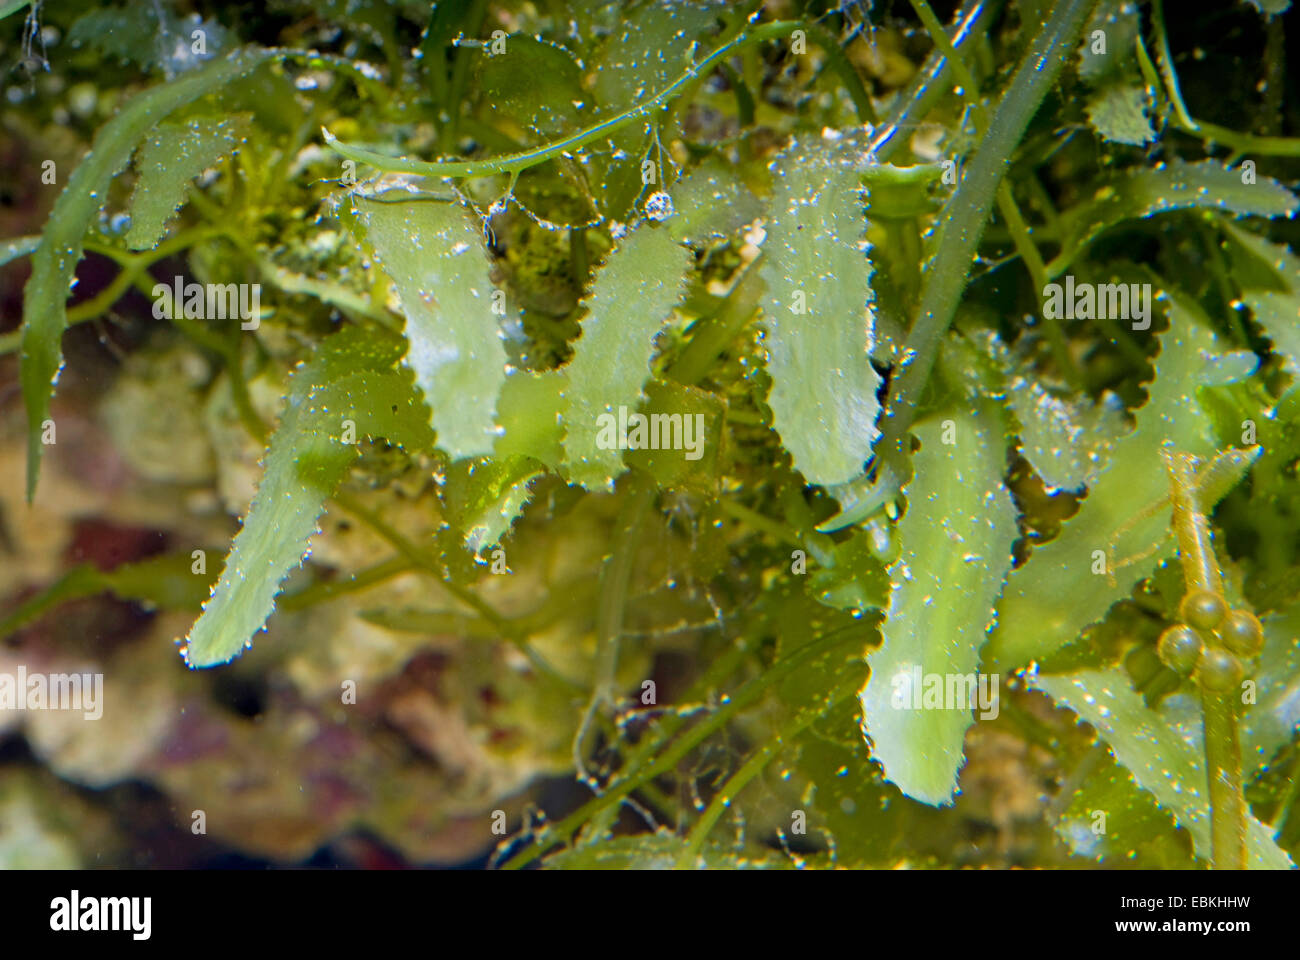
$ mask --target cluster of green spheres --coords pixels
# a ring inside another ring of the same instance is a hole
[[[1179,614],[1182,622],[1170,626],[1159,637],[1157,651],[1162,661],[1182,677],[1195,676],[1202,688],[1212,692],[1225,692],[1236,687],[1245,675],[1242,660],[1257,657],[1263,646],[1263,629],[1257,617],[1245,609],[1230,609],[1222,596],[1209,590],[1195,589],[1185,595],[1180,605]]]

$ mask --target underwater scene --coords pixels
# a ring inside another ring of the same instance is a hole
[[[1300,854],[1300,14],[1290,0],[0,0],[0,869],[192,868],[1290,870]]]

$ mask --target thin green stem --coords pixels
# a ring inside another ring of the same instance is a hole
[[[351,593],[363,590],[414,569],[415,565],[408,558],[399,555],[361,570],[342,579],[319,582],[293,592],[281,595],[277,601],[277,608],[286,613],[311,607]]]
[[[870,98],[860,78],[835,37],[827,29],[816,23],[811,21],[804,23],[792,23],[789,29],[805,29],[812,40],[820,46],[827,58],[827,65],[835,72],[851,98],[860,121],[874,126],[880,123]]]
[[[99,318],[108,310],[133,286],[139,286],[148,275],[147,271],[152,264],[215,235],[218,231],[206,227],[184,231],[150,251],[134,253],[92,240],[84,244],[85,250],[114,260],[122,269],[109,285],[93,297],[66,310],[67,324],[71,326]],[[20,328],[0,336],[0,355],[11,353],[20,347],[24,329]]]
[[[1271,134],[1282,129],[1283,123],[1282,107],[1285,89],[1286,60],[1284,22],[1282,17],[1274,16],[1268,20],[1265,27],[1266,41],[1264,61],[1263,92],[1261,128],[1264,134]]]
[[[1030,275],[1036,301],[1044,294],[1048,283],[1047,269],[1037,246],[1014,198],[1010,184],[1004,180],[998,188],[998,205],[1006,223],[1014,244]],[[1070,352],[1068,342],[1057,318],[1046,311],[1040,311],[1053,355],[1058,368],[1071,388],[1076,391],[1082,388],[1082,376]]]
[[[234,327],[234,332],[222,354],[225,361],[225,368],[230,381],[232,398],[238,415],[249,435],[260,444],[264,445],[269,432],[269,427],[254,407],[243,366],[242,345],[239,327]]]
[[[1235,299],[1231,277],[1232,271],[1218,242],[1217,232],[1205,221],[1197,221],[1198,233],[1208,260],[1211,264],[1211,277],[1221,301],[1230,317],[1230,323],[1242,348],[1250,350],[1250,337],[1241,311],[1232,309],[1230,305]]]
[[[930,6],[927,0],[910,0],[911,4],[931,38],[935,46],[949,63],[962,90],[963,97],[975,112],[977,123],[981,129],[987,126],[986,112],[979,98],[974,78],[964,60],[957,51],[955,46]]]
[[[906,343],[906,360],[892,388],[884,419],[879,451],[892,460],[906,455],[901,443],[917,412],[917,404],[930,373],[942,339],[954,317],[998,188],[1012,154],[1038,107],[1068,59],[1096,0],[1062,0],[1029,46],[991,122],[976,155],[947,208],[949,215],[941,225],[936,254],[927,273],[919,314]]]
[[[1263,136],[1240,132],[1204,121],[1194,120],[1184,103],[1169,47],[1161,0],[1153,0],[1152,13],[1156,35],[1159,70],[1164,82],[1165,92],[1173,111],[1173,124],[1178,130],[1196,137],[1209,144],[1218,144],[1228,147],[1238,156],[1249,154],[1265,156],[1300,157],[1300,138],[1273,136]],[[1137,42],[1139,61],[1146,74],[1150,60],[1139,35]]]
[[[743,273],[733,286],[720,309],[713,316],[701,318],[692,330],[691,339],[668,370],[666,375],[684,384],[695,386],[713,370],[716,360],[736,338],[758,311],[761,292],[758,270],[754,268],[754,261],[743,268]]]
[[[972,111],[978,131],[983,132],[988,126],[987,112],[979,95],[974,78],[926,0],[910,0],[936,46],[952,64],[952,68],[962,89],[962,96]],[[1043,260],[1020,211],[1009,183],[1003,180],[997,189],[997,206],[1005,221],[1017,250],[1028,268],[1036,298],[1046,289],[1047,277]],[[1057,318],[1044,313],[1045,327],[1056,363],[1070,386],[1077,390],[1081,385],[1081,376],[1070,354],[1067,341]]]
[[[326,145],[343,156],[389,173],[406,173],[432,177],[479,177],[504,173],[516,173],[555,158],[570,154],[591,142],[607,137],[635,121],[646,119],[665,107],[691,84],[701,80],[730,56],[748,45],[787,36],[797,29],[802,29],[824,46],[829,63],[846,85],[864,122],[871,122],[874,117],[869,98],[850,62],[833,38],[822,28],[799,21],[779,21],[759,26],[719,46],[653,96],[617,114],[551,143],[520,152],[478,160],[429,162],[403,157],[392,157],[340,142],[328,129],[322,129]]]
[[[604,703],[612,705],[616,680],[619,640],[622,634],[627,592],[639,542],[641,528],[654,502],[657,487],[650,479],[633,471],[627,474],[632,487],[623,506],[614,535],[613,551],[601,572],[596,621],[598,651],[596,678],[596,694]]]
[[[1300,138],[1291,137],[1261,136],[1239,132],[1204,121],[1197,121],[1194,129],[1183,127],[1183,131],[1200,137],[1204,141],[1229,147],[1238,154],[1250,154],[1261,156],[1300,157]]]
[[[1115,346],[1124,359],[1136,369],[1143,370],[1148,364],[1148,356],[1138,345],[1134,340],[1132,330],[1117,323],[1112,318],[1108,317],[1098,317],[1095,321],[1103,333]]]
[[[887,162],[908,142],[897,135],[899,131],[911,127],[929,112],[935,101],[946,92],[947,75],[952,71],[952,62],[936,47],[899,101],[891,116],[881,127],[879,134],[874,138],[871,152],[882,163]],[[960,49],[980,28],[999,4],[978,0],[966,0],[955,19],[955,25],[950,40],[954,49]]]
[[[362,522],[421,569],[434,574],[442,581],[449,593],[490,622],[504,634],[513,637],[517,632],[511,622],[471,591],[455,583],[445,576],[443,568],[437,557],[413,543],[385,521],[375,512],[344,491],[337,491],[332,498],[339,506]]]
[[[1235,689],[1214,690],[1202,679],[1203,736],[1211,813],[1211,860],[1214,869],[1245,869],[1247,813],[1243,790],[1240,746],[1235,699],[1239,695]],[[1223,596],[1222,574],[1214,551],[1209,521],[1202,509],[1191,456],[1165,454],[1171,480],[1172,522],[1178,544],[1178,552],[1188,590]],[[1215,642],[1208,634],[1202,634],[1207,642]]]
[[[1059,216],[1051,197],[1042,182],[1036,170],[1030,174],[1024,181],[1032,197],[1034,204],[1038,209],[1045,222],[1047,235],[1054,238],[1059,232]]]
[[[1203,729],[1211,812],[1211,856],[1213,869],[1245,870],[1247,866],[1246,839],[1247,812],[1243,791],[1240,744],[1233,692],[1213,692],[1202,687]]]
[[[1159,69],[1164,80],[1169,98],[1179,125],[1192,132],[1196,131],[1197,125],[1188,112],[1182,97],[1169,46],[1165,25],[1162,0],[1152,0],[1152,20],[1157,39],[1157,57]]]
[[[791,526],[761,514],[729,498],[718,499],[718,506],[726,513],[778,541],[799,546],[802,542],[799,532]]]
[[[693,711],[686,709],[677,709],[659,715],[653,726],[628,754],[622,769],[616,772],[607,789],[637,776],[651,757],[678,732]],[[687,704],[701,701],[720,685],[722,681],[731,676],[745,657],[753,651],[742,641],[735,644],[723,654],[712,661],[705,672],[684,695],[682,702]],[[617,808],[612,806],[598,807],[584,830],[584,838],[594,830],[599,834],[602,824],[611,824],[617,816]],[[652,784],[650,780],[640,779],[633,791],[640,791]],[[542,838],[536,838],[540,843],[546,843]]]
[[[472,50],[455,43],[453,50],[450,84],[450,95],[447,102],[450,106],[446,123],[441,132],[445,138],[453,141],[459,136],[461,113],[464,98],[463,91],[468,80]],[[470,0],[470,5],[463,22],[469,27],[471,33],[478,33],[481,29],[487,13],[487,0]]]
[[[672,770],[684,757],[732,719],[736,714],[752,705],[770,688],[782,681],[811,658],[831,651],[851,640],[860,640],[860,632],[850,627],[831,632],[817,640],[801,646],[746,683],[706,719],[694,727],[650,763],[638,769],[636,773],[609,785],[604,793],[594,798],[581,808],[535,837],[532,845],[506,864],[507,869],[519,869],[539,857],[555,843],[567,840],[576,830],[609,805],[620,801],[644,783]],[[678,718],[678,726],[685,720]]]
[[[676,864],[676,869],[690,869],[698,866],[698,859],[709,834],[717,822],[744,788],[759,775],[783,747],[841,702],[855,693],[858,685],[855,678],[853,684],[843,684],[825,700],[820,709],[809,708],[799,712],[792,721],[778,731],[748,757],[744,764],[730,776],[693,827],[687,839],[686,845]]]
[[[612,707],[615,701],[617,667],[627,593],[639,541],[641,528],[653,505],[657,490],[654,481],[634,470],[625,476],[630,487],[619,514],[613,539],[613,548],[601,571],[595,623],[597,646],[592,696],[573,742],[573,754],[579,779],[594,784],[594,780],[585,772],[584,743],[592,720],[602,705]]]
[[[741,75],[726,62],[720,65],[720,69],[731,88],[736,101],[737,119],[738,126],[743,130],[753,124],[755,112],[755,102],[753,96]]]
[[[573,683],[555,668],[528,642],[526,632],[521,624],[503,616],[472,591],[453,582],[447,575],[439,559],[416,545],[400,534],[377,514],[344,491],[337,491],[332,498],[336,504],[361,521],[392,546],[418,570],[432,576],[454,597],[492,625],[502,637],[519,649],[539,673],[558,686],[572,689]]]

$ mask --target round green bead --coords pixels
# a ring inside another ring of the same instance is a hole
[[[1199,659],[1203,644],[1199,634],[1192,628],[1184,624],[1177,624],[1168,628],[1160,635],[1157,645],[1157,652],[1162,662],[1181,676],[1188,676],[1194,671]]]
[[[1243,668],[1238,659],[1229,652],[1217,647],[1206,647],[1202,652],[1198,665],[1197,674],[1199,682],[1205,690],[1222,693],[1235,689],[1239,684],[1243,675]]]
[[[1195,589],[1189,592],[1183,597],[1179,610],[1180,619],[1185,623],[1200,630],[1213,630],[1222,622],[1228,611],[1227,604],[1219,594],[1206,590]]]
[[[1234,609],[1229,612],[1224,620],[1219,626],[1217,632],[1228,649],[1243,657],[1255,657],[1262,649],[1263,639],[1262,624],[1252,613],[1243,609]]]

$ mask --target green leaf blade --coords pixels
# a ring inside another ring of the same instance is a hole
[[[1217,452],[1209,420],[1196,399],[1197,387],[1222,381],[1215,337],[1195,320],[1176,296],[1170,304],[1170,329],[1164,333],[1147,404],[1137,412],[1137,428],[1114,444],[1109,465],[1098,475],[1077,515],[1064,523],[1059,537],[1035,549],[1027,562],[1012,572],[999,609],[999,623],[990,643],[991,661],[1008,670],[1042,659],[1078,636],[1085,627],[1101,618],[1112,603],[1128,594],[1130,585],[1174,549],[1170,531],[1169,482],[1164,469],[1151,469],[1154,452],[1165,448],[1207,458]],[[1105,573],[1120,560],[1152,552],[1149,564],[1131,566],[1112,579]],[[1104,554],[1104,568],[1096,551]]]
[[[1087,106],[1088,117],[1094,128],[1106,140],[1134,146],[1143,146],[1155,140],[1156,136],[1147,113],[1147,94],[1140,85],[1115,84],[1105,87],[1091,98]]]
[[[1191,869],[1196,866],[1188,836],[1179,833],[1170,812],[1162,809],[1151,794],[1141,788],[1131,775],[1109,755],[1103,755],[1088,772],[1053,828],[1074,855],[1117,866],[1127,864],[1140,868]]]
[[[150,129],[174,110],[248,73],[262,64],[286,56],[285,51],[242,49],[135,97],[98,131],[91,151],[75,169],[54,205],[40,244],[32,254],[32,272],[24,291],[21,383],[28,419],[27,497],[35,495],[42,453],[41,431],[50,414],[53,391],[63,365],[61,338],[67,326],[67,297],[77,264],[81,258],[84,237],[103,202],[112,179],[126,166],[136,145]]]
[[[772,386],[768,400],[776,429],[807,482],[826,486],[844,483],[860,475],[877,435],[879,378],[869,360],[874,328],[871,285],[872,267],[861,239],[866,227],[857,161],[856,136],[834,142],[796,142],[774,162],[774,194],[760,269],[768,292],[763,304],[764,337]]]
[[[433,202],[387,202],[357,198],[356,218],[349,223],[396,287],[406,321],[405,333],[409,346],[404,362],[412,371],[430,409],[439,445],[454,459],[490,454],[496,438],[495,409],[506,374],[506,357],[494,307],[494,292],[481,232],[474,218],[458,205]]]
[[[981,417],[964,414],[951,420],[954,443],[945,443],[945,423],[930,420],[915,429],[922,446],[915,456],[916,476],[905,489],[909,506],[897,530],[902,552],[890,569],[891,589],[881,648],[867,655],[872,674],[861,694],[863,727],[873,744],[873,756],[884,764],[885,775],[911,797],[935,805],[951,803],[962,761],[964,735],[974,719],[972,705],[948,704],[932,709],[923,699],[933,676],[947,689],[952,677],[975,677],[978,691],[980,653],[1001,586],[1012,563],[1011,546],[1017,534],[1016,513],[1002,479],[1006,457],[999,418],[987,413]],[[914,678],[919,667],[923,687],[918,689]]]
[[[644,397],[644,386],[650,374],[656,341],[683,293],[685,273],[691,262],[691,252],[677,244],[666,230],[653,228],[646,224],[635,230],[597,271],[573,359],[564,369],[567,376],[564,451],[570,479],[588,489],[612,489],[614,479],[623,469],[620,410],[631,416]]]
[[[461,461],[452,465],[442,489],[448,518],[461,533],[465,547],[482,563],[482,553],[497,546],[520,515],[531,496],[531,484],[544,472],[536,461],[529,457],[519,456],[499,457]]]
[[[139,176],[130,203],[131,225],[126,237],[127,246],[137,251],[155,248],[165,234],[167,223],[184,202],[191,181],[205,170],[236,149],[246,138],[247,123],[240,118],[224,118],[217,120],[195,118],[184,124],[161,123],[140,147],[137,162]]]
[[[1207,779],[1200,735],[1199,711],[1183,697],[1169,697],[1158,711],[1147,707],[1141,695],[1132,690],[1127,674],[1121,669],[1084,670],[1064,675],[1029,675],[1030,686],[1041,690],[1091,724],[1110,747],[1117,761],[1192,835],[1198,857],[1210,859],[1210,815]],[[1290,869],[1294,866],[1287,854],[1274,842],[1271,831],[1252,816],[1247,821],[1247,855],[1252,869]]]
[[[1241,729],[1243,768],[1247,775],[1258,773],[1268,766],[1279,749],[1290,741],[1300,723],[1300,607],[1263,617],[1265,645],[1252,672],[1256,685],[1256,702],[1247,708],[1243,716]]]
[[[227,662],[249,647],[272,613],[283,579],[304,560],[327,498],[333,494],[356,455],[356,447],[342,440],[352,426],[357,440],[380,437],[416,449],[433,443],[426,412],[404,374],[388,368],[398,360],[393,339],[349,328],[323,342],[315,357],[293,375],[288,408],[270,442],[265,459],[265,474],[216,587],[181,650],[191,669]]]
[[[1185,209],[1208,209],[1222,211],[1238,216],[1291,217],[1300,209],[1300,198],[1277,180],[1265,176],[1245,183],[1242,171],[1230,168],[1214,160],[1191,162],[1178,160],[1153,167],[1127,171],[1096,192],[1095,199],[1067,211],[1062,217],[1063,238],[1062,251],[1048,267],[1050,277],[1061,276],[1081,250],[1107,230],[1125,221],[1146,219],[1155,215]]]

